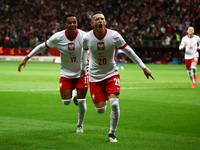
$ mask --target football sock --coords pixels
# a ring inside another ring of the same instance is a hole
[[[77,97],[77,92],[75,88],[73,91],[72,89],[72,100],[76,95]]]
[[[95,107],[98,113],[102,114],[103,113],[106,111],[107,105],[103,106],[105,107],[97,108]]]
[[[120,66],[119,65],[118,59],[116,62],[116,67]]]
[[[197,75],[196,74],[197,69],[196,66],[191,66],[191,68],[193,71],[193,75]]]
[[[124,63],[125,62],[121,61],[121,67],[123,67]]]
[[[62,99],[63,104],[68,105],[71,103],[72,99],[73,98],[69,99],[64,99],[66,100]]]
[[[77,99],[78,103],[78,107],[79,105],[78,110],[78,124],[76,125],[81,125],[82,127],[84,119],[86,113],[87,107],[86,103],[86,99]]]
[[[194,83],[195,83],[194,79],[193,72],[192,70],[187,70],[188,75],[190,78],[193,84]]]
[[[109,133],[114,134],[117,127],[118,122],[119,120],[120,114],[119,103],[119,99],[117,98],[110,98],[110,105],[111,109],[110,120],[110,129]]]

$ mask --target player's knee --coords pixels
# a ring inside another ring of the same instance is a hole
[[[117,110],[119,107],[119,102],[118,98],[110,98],[110,105],[112,110]]]
[[[193,70],[197,70],[196,66],[191,66],[192,71]]]
[[[105,112],[106,110],[107,105],[103,106],[105,107],[97,108],[95,107],[98,113],[101,114]]]
[[[69,105],[71,103],[72,99],[62,99],[63,104],[65,105]]]
[[[79,113],[83,114],[86,113],[87,107],[86,103],[86,99],[77,99],[77,100],[79,107],[78,109]]]

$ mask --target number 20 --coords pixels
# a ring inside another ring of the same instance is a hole
[[[99,58],[98,59],[99,63],[97,64],[102,65],[106,65],[107,63],[107,62],[106,58],[101,58],[103,59]]]
[[[120,79],[118,78],[114,78],[115,84],[116,86],[120,86]]]

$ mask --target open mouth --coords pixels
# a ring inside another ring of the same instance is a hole
[[[103,31],[103,25],[101,24],[99,24],[99,30],[102,31]]]
[[[70,28],[71,30],[75,30],[77,28]]]

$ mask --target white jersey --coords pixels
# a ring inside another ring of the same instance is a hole
[[[182,38],[180,46],[179,45],[179,50],[181,50],[185,48],[185,59],[191,59],[195,57],[199,57],[199,54],[197,50],[197,43],[200,42],[200,37],[196,35],[195,35],[191,38],[187,35]],[[185,47],[184,44],[187,43],[187,44]]]
[[[118,73],[114,59],[115,52],[115,48],[123,48],[127,46],[126,42],[125,41],[118,32],[109,29],[105,29],[105,34],[103,38],[102,39],[98,39],[95,34],[95,30],[93,30],[89,31],[83,39],[83,46],[84,50],[89,50],[90,55],[89,64],[89,78],[90,82],[98,82],[117,74],[119,74]]]
[[[79,29],[77,29],[75,38],[72,40],[69,39],[67,35],[67,30],[65,30],[58,32],[53,35],[45,42],[45,46],[48,48],[54,48],[60,51],[61,57],[60,75],[69,78],[79,78],[80,76],[80,63],[82,47],[82,39],[86,32],[83,31]],[[36,50],[33,49],[33,52],[32,52],[27,56],[31,57],[35,55],[37,53],[41,51],[41,48],[36,48]],[[43,45],[39,47],[41,47],[44,49]]]

